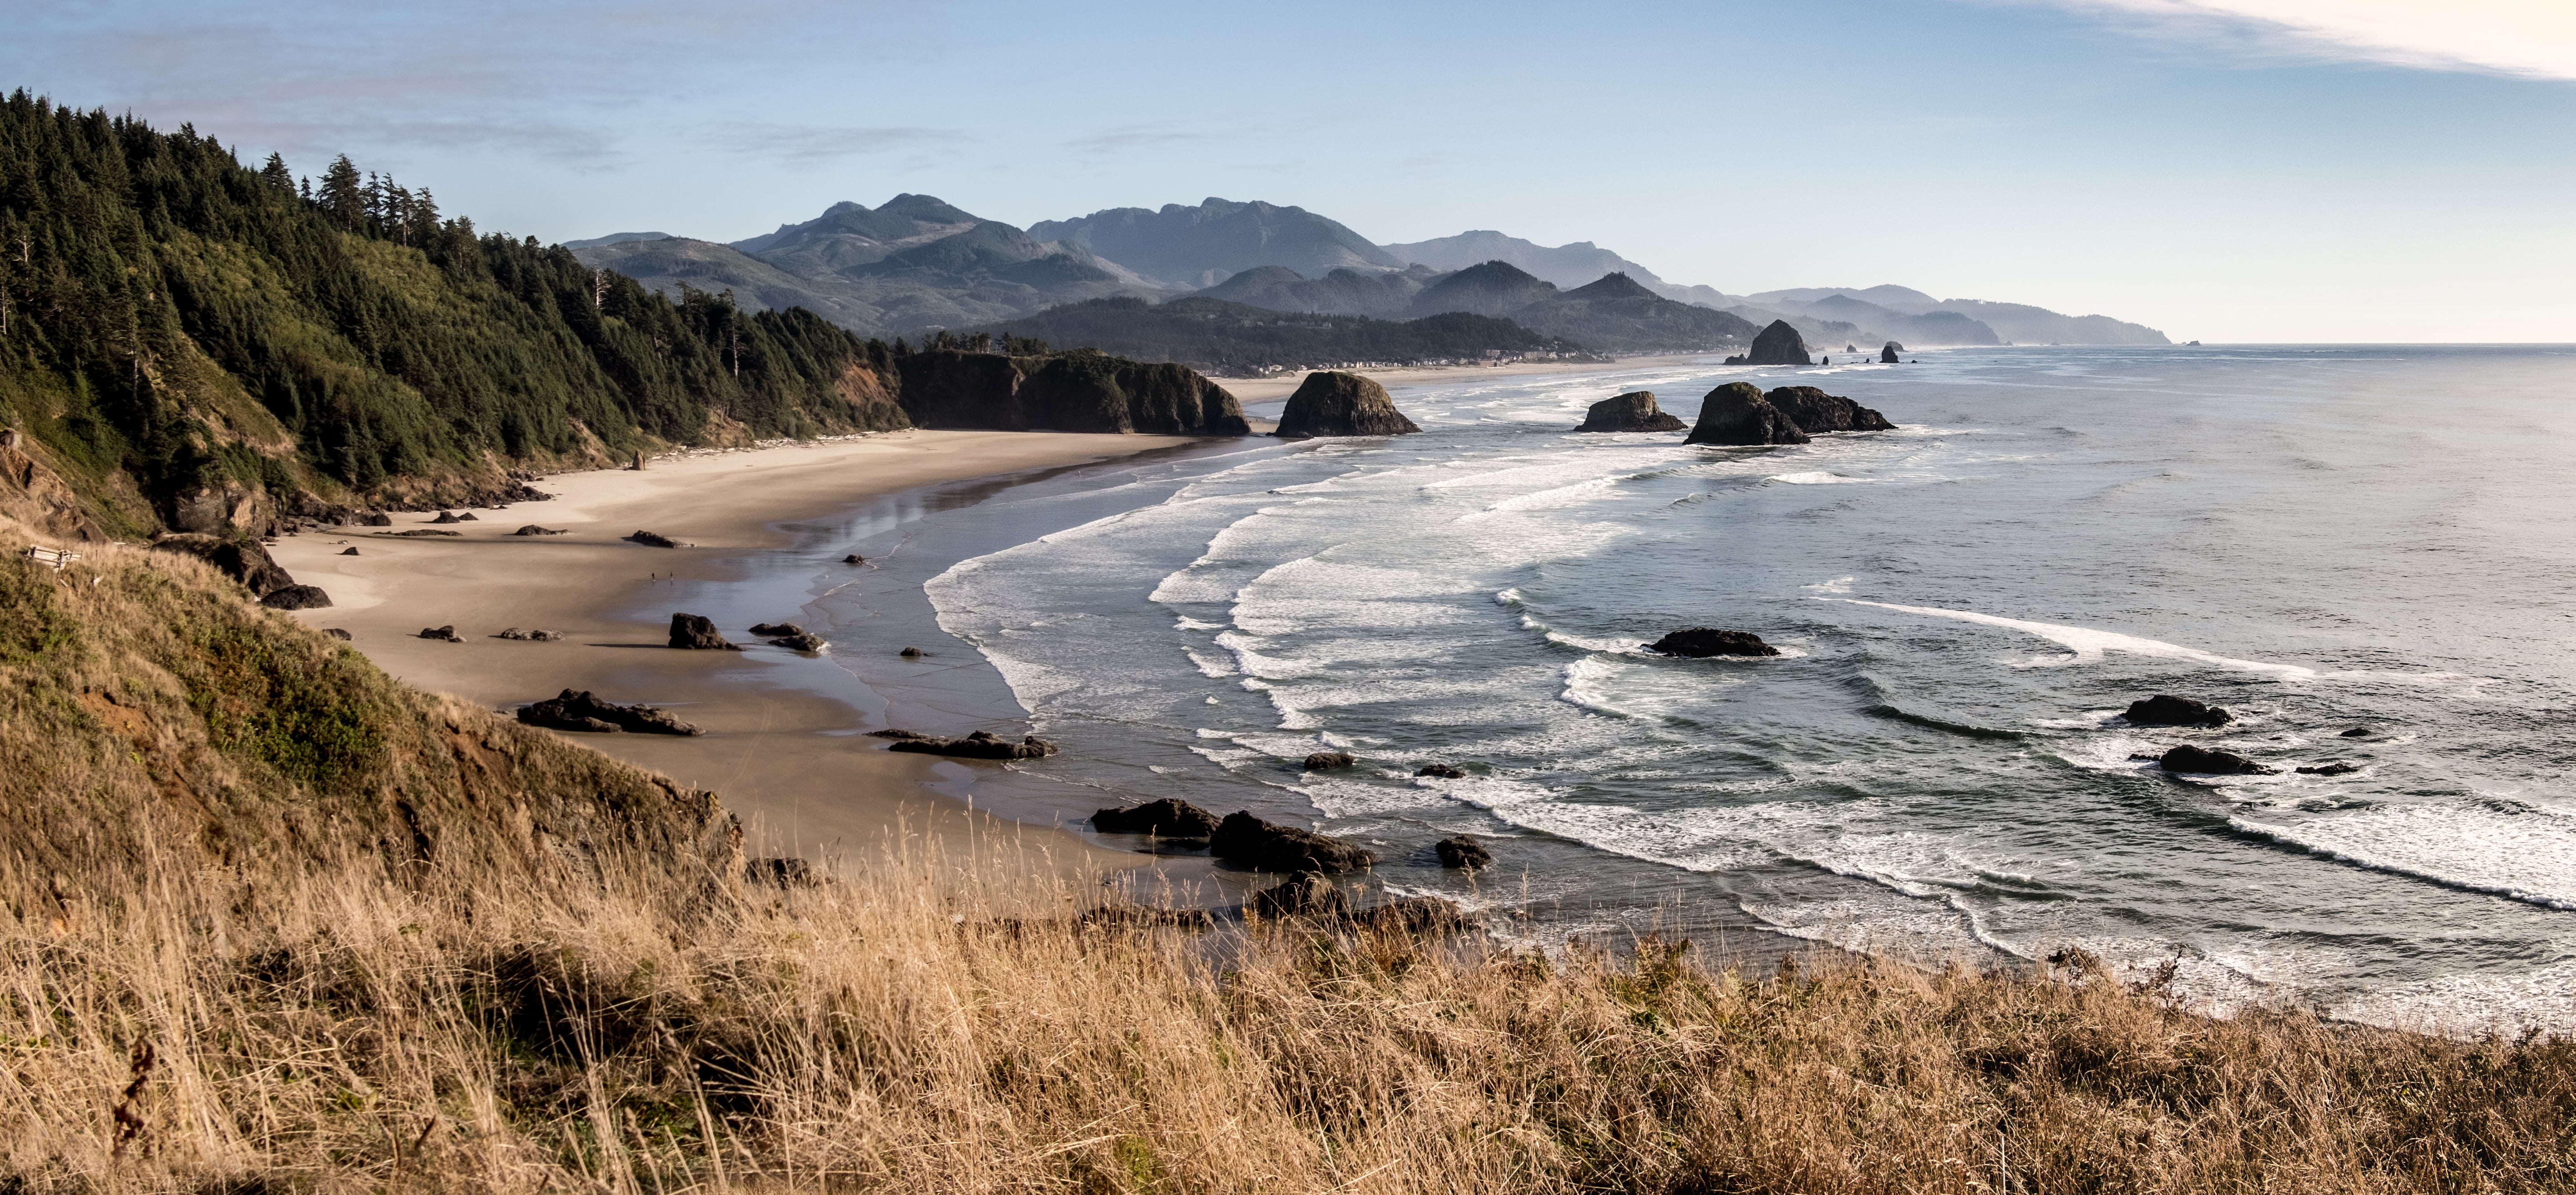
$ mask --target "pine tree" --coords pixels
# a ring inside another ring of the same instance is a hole
[[[365,229],[369,213],[368,197],[358,169],[345,154],[336,157],[326,171],[319,192],[318,201],[324,212],[342,228],[349,231],[361,231]]]

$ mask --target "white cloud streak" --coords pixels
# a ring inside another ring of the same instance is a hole
[[[2038,0],[2060,8],[2114,17],[2119,25],[2141,34],[2224,46],[2267,57],[2371,63],[2427,70],[2474,72],[2543,80],[2576,80],[2576,5],[2561,0],[2252,0]]]

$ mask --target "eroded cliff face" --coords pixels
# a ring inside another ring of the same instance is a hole
[[[1250,434],[1239,404],[1231,394],[1194,371],[1175,364],[1149,364],[1088,352],[1019,357],[951,350],[918,351],[900,360],[902,409],[914,424],[928,428],[1229,436]]]
[[[96,521],[83,511],[74,488],[38,456],[39,450],[14,429],[0,428],[0,515],[17,520],[43,536],[80,543],[99,543],[109,538]]]

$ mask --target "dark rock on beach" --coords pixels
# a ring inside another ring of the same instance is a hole
[[[866,732],[869,736],[896,740],[931,740],[937,737],[906,729],[896,728],[888,728],[875,731]]]
[[[1768,402],[1759,388],[1747,382],[1736,382],[1717,387],[1706,395],[1697,421],[1685,443],[1724,446],[1803,444],[1811,440],[1791,415]]]
[[[1776,320],[1757,335],[1744,362],[1753,365],[1809,365],[1813,363],[1802,337],[1796,329],[1784,320]]]
[[[348,556],[355,556],[360,554],[359,549],[353,546],[344,549],[339,555]]]
[[[359,525],[373,527],[391,527],[390,515],[384,512],[378,511],[361,514],[356,520]]]
[[[2276,774],[2278,769],[2267,767],[2232,752],[2202,748],[2185,743],[2169,749],[2158,760],[2160,766],[2167,772],[2222,775],[2263,775]]]
[[[916,647],[906,647],[898,653],[900,657],[908,659],[917,659],[925,657],[928,653],[924,652]]]
[[[676,612],[671,617],[668,646],[677,649],[706,650],[739,650],[723,637],[710,619],[703,616]]]
[[[2337,776],[2349,774],[2362,770],[2360,765],[2344,761],[2330,761],[2324,764],[2312,766],[2302,766],[2295,768],[2295,773],[2324,776]]]
[[[1750,632],[1709,628],[1689,628],[1669,633],[1653,643],[1643,645],[1649,650],[1661,654],[1693,658],[1706,658],[1718,656],[1757,657],[1780,656],[1780,652]]]
[[[1223,819],[1210,837],[1211,853],[1235,865],[1261,871],[1288,872],[1304,871],[1341,872],[1365,868],[1377,862],[1377,854],[1362,847],[1306,830],[1271,823],[1242,810]]]
[[[1585,422],[1575,430],[1586,433],[1635,432],[1664,432],[1684,429],[1687,425],[1677,417],[1661,411],[1652,391],[1639,391],[1620,395],[1591,404]]]
[[[312,585],[294,584],[272,591],[261,599],[261,606],[284,610],[299,610],[331,607],[332,602],[327,593],[320,588]]]
[[[2215,726],[2226,725],[2235,719],[2226,709],[2192,699],[2170,695],[2158,695],[2133,702],[2122,715],[2133,726]]]
[[[461,537],[461,533],[453,531],[429,528],[414,528],[396,532],[381,532],[373,533],[382,536],[409,538],[450,537]]]
[[[1247,905],[1247,912],[1268,919],[1296,916],[1339,917],[1348,913],[1348,897],[1323,871],[1299,870],[1280,883],[1257,893]]]
[[[518,720],[529,725],[559,729],[590,731],[615,731],[692,736],[703,733],[700,728],[677,719],[657,708],[640,704],[624,705],[599,699],[591,692],[565,689],[555,698],[519,707]]]
[[[1287,402],[1275,434],[1283,438],[1306,438],[1326,436],[1376,436],[1415,433],[1422,430],[1396,408],[1383,387],[1373,380],[1355,374],[1327,371],[1310,372]]]
[[[1489,868],[1493,862],[1491,855],[1482,844],[1472,837],[1461,834],[1435,842],[1434,850],[1444,868],[1478,870]]]
[[[353,641],[353,634],[344,628],[326,628],[321,633],[342,641]]]
[[[565,638],[564,632],[550,630],[512,627],[499,632],[495,637],[506,640],[521,641],[559,641]]]
[[[796,634],[769,638],[767,642],[772,645],[802,652],[820,652],[828,646],[827,642],[820,636],[807,632],[800,632]]]
[[[647,530],[638,530],[625,539],[643,545],[664,548],[680,548],[682,544],[665,536]]]
[[[1089,819],[1095,830],[1104,833],[1148,834],[1162,838],[1195,839],[1208,838],[1216,829],[1220,821],[1211,813],[1186,801],[1165,798],[1134,806],[1098,810]]]
[[[807,633],[801,626],[791,623],[760,623],[750,627],[748,632],[756,636],[769,637],[790,637],[803,635]]]
[[[853,553],[845,556],[843,563],[853,565],[863,564],[867,562],[863,556]]]
[[[1355,757],[1345,752],[1315,752],[1304,758],[1303,767],[1306,772],[1318,772],[1353,767],[1357,762]]]
[[[453,624],[434,628],[424,628],[417,636],[421,638],[458,643],[466,642],[462,636],[458,634]]]
[[[889,751],[934,754],[953,757],[1003,760],[1043,758],[1057,753],[1059,747],[1029,735],[1016,744],[983,731],[977,731],[963,738],[949,739],[918,737],[901,739],[891,744]]]
[[[1788,386],[1773,389],[1764,396],[1766,401],[1790,417],[1800,430],[1810,433],[1894,430],[1895,425],[1878,412],[1848,398],[1829,395],[1816,387]]]
[[[566,534],[566,530],[545,528],[540,525],[531,524],[523,526],[515,531],[513,535],[523,537],[548,536]]]
[[[296,584],[291,575],[274,561],[261,544],[247,540],[228,539],[209,534],[175,533],[161,536],[153,541],[151,549],[197,557],[250,590],[253,598],[262,598]]]

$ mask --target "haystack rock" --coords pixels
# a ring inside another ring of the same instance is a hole
[[[1283,439],[1334,436],[1377,436],[1414,433],[1422,430],[1396,408],[1384,388],[1369,378],[1343,372],[1321,371],[1309,373],[1286,404],[1275,434]]]
[[[1809,365],[1813,363],[1800,333],[1785,320],[1776,320],[1756,336],[1745,363],[1753,365]]]
[[[1808,433],[1893,430],[1895,426],[1877,411],[1861,406],[1849,398],[1829,395],[1814,386],[1790,386],[1773,389],[1764,396],[1766,401],[1790,417],[1801,430]]]
[[[1899,354],[1904,351],[1904,347],[1898,342],[1890,341],[1885,344],[1881,354],[1880,361],[1888,364],[1901,363]]]
[[[1677,417],[1660,411],[1655,395],[1650,391],[1639,391],[1619,395],[1591,405],[1584,423],[1575,430],[1579,432],[1663,432],[1684,429],[1687,425]]]
[[[1704,399],[1698,420],[1685,443],[1730,446],[1805,444],[1811,440],[1790,415],[1768,402],[1759,388],[1747,382],[1734,382],[1712,389]]]

